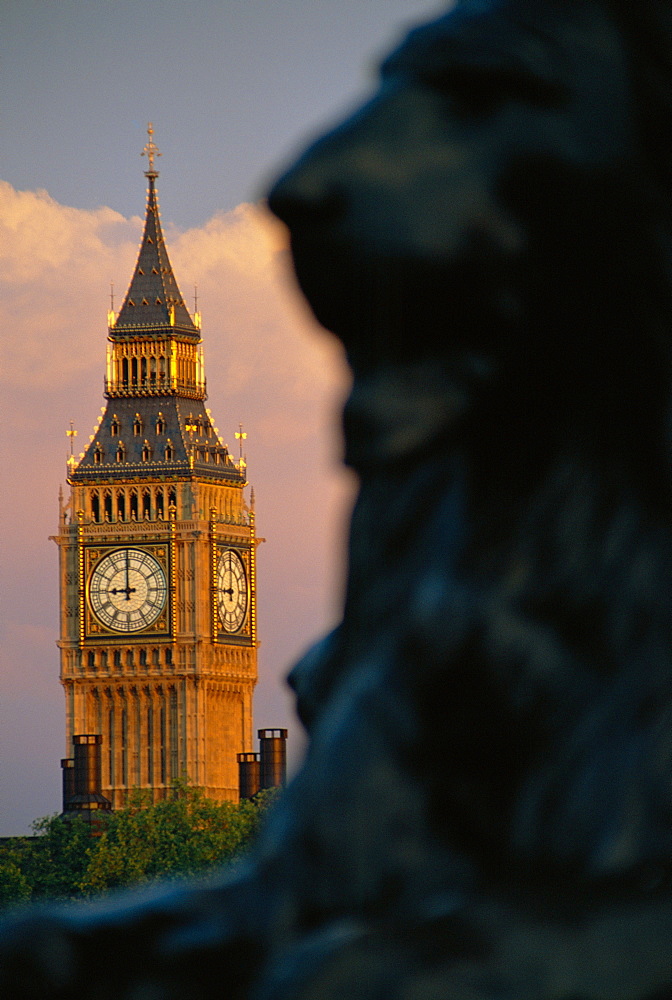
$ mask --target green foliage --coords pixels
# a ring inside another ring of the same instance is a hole
[[[90,893],[158,878],[196,874],[220,864],[232,861],[245,850],[257,829],[265,803],[242,801],[239,805],[215,802],[204,797],[198,789],[177,785],[172,797],[151,807],[146,807],[141,794],[136,793],[127,807],[113,814],[105,830],[92,851],[86,874],[80,884],[81,891]]]
[[[240,804],[214,802],[206,798],[200,790],[182,783],[174,785],[170,798],[151,806],[143,792],[134,791],[126,808],[104,815],[99,836],[92,836],[88,823],[79,816],[66,820],[57,815],[35,821],[33,838],[13,838],[0,845],[0,906],[42,898],[72,899],[160,878],[172,878],[203,873],[216,866],[232,862],[246,850],[257,831],[263,814],[275,796],[275,791],[261,793],[252,801],[243,800]]]
[[[69,898],[77,893],[77,888],[87,869],[92,841],[89,823],[82,817],[76,816],[63,820],[58,814],[33,822],[35,837],[30,843],[32,848],[23,869],[32,889],[32,898]]]
[[[15,860],[10,857],[1,856],[0,861],[0,906],[28,901],[31,897],[32,890],[28,880]]]

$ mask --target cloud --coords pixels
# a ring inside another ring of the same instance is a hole
[[[2,235],[0,246],[0,263],[3,282],[17,286],[44,280],[45,276],[76,263],[92,263],[89,259],[92,252],[98,261],[107,250],[106,243],[113,243],[109,236],[123,232],[127,241],[131,236],[126,219],[108,208],[101,208],[91,213],[60,205],[50,197],[46,191],[16,191],[10,184],[0,181],[0,231]]]
[[[21,192],[0,181],[0,324],[12,335],[5,338],[2,378],[5,383],[38,388],[53,380],[54,373],[76,386],[86,370],[99,365],[104,345],[110,281],[114,281],[117,309],[123,299],[136,257],[143,221],[138,217],[129,220],[105,206],[89,212],[58,204],[45,191]],[[182,233],[165,226],[170,257],[185,300],[193,313],[193,288],[198,285],[199,308],[203,314],[206,363],[223,391],[243,392],[263,376],[267,394],[280,393],[291,399],[310,400],[330,391],[339,362],[339,349],[326,332],[319,331],[292,286],[287,261],[287,242],[284,228],[258,206],[245,204],[209,220],[205,226]]]
[[[168,240],[174,269],[182,283],[181,290],[189,305],[193,286],[197,283],[199,306],[203,316],[206,363],[223,391],[239,392],[262,380],[268,393],[281,395],[292,401],[318,400],[334,383],[334,372],[340,362],[340,349],[333,338],[318,327],[297,293],[290,273],[286,229],[259,206],[243,203],[231,212],[214,217],[203,228],[190,231]]]
[[[17,191],[5,182],[0,183],[0,323],[5,333],[3,340],[2,377],[5,383],[20,385],[28,389],[48,384],[56,373],[75,382],[100,351],[100,333],[104,328],[110,276],[123,267],[128,272],[137,249],[140,221],[127,220],[107,207],[88,212],[58,204],[45,191],[29,192]]]

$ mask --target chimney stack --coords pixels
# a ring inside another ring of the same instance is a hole
[[[254,797],[260,789],[260,769],[259,754],[255,752],[237,753],[237,757],[239,772],[239,791],[240,799],[250,799]]]
[[[259,729],[258,734],[260,745],[260,789],[267,789],[286,785],[286,751],[287,729]]]
[[[98,734],[78,734],[73,736],[74,756],[71,764],[69,759],[62,760],[64,796],[72,787],[72,792],[64,803],[64,816],[69,817],[78,814],[84,816],[94,826],[97,822],[97,813],[111,811],[112,806],[111,801],[102,795],[102,763],[101,752],[102,736]]]
[[[74,758],[66,758],[61,759],[62,777],[62,811],[66,812],[69,801],[75,795],[75,781]]]

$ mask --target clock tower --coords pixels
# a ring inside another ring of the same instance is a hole
[[[123,805],[130,788],[150,789],[153,801],[163,798],[175,779],[185,778],[216,800],[238,800],[237,754],[252,750],[252,694],[257,675],[254,493],[246,504],[244,459],[234,460],[221,440],[207,408],[199,313],[189,314],[173,274],[161,228],[156,187],[158,152],[150,123],[146,148],[148,189],[145,226],[136,266],[120,312],[109,314],[104,408],[87,447],[78,461],[71,457],[68,470],[69,500],[61,502],[58,544],[60,556],[60,679],[65,691],[67,757],[75,734],[93,733],[102,735],[102,792],[116,806]]]

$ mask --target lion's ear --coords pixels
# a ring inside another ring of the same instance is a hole
[[[567,69],[556,39],[551,43],[547,34],[517,15],[514,20],[506,11],[494,12],[489,4],[467,3],[436,21],[412,31],[402,45],[383,62],[382,71],[384,76],[402,73],[448,89],[465,85],[513,93],[525,98],[554,102],[568,94]]]

